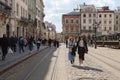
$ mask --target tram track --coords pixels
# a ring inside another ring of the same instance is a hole
[[[101,61],[108,65],[117,70],[120,71],[120,64],[119,64],[120,62],[117,61],[111,58],[104,56],[100,54],[90,54],[91,56],[94,56],[96,58]],[[115,66],[115,64],[119,65],[119,66]],[[110,64],[109,62],[111,62]],[[109,61],[109,62],[106,61]],[[96,55],[96,56],[95,56]],[[101,56],[101,57],[100,57]],[[102,58],[101,58],[102,57]]]
[[[35,67],[26,75],[28,76],[25,76],[23,80],[29,80],[30,76],[31,78],[33,73],[34,74],[36,71],[38,67],[39,69],[39,67],[44,60],[49,57],[52,51],[50,51],[49,54],[45,55],[40,61],[39,63],[35,65]],[[56,72],[57,68],[57,64],[59,52],[59,49],[57,52],[56,58],[53,69],[51,75],[51,80],[55,80]]]
[[[119,62],[108,57],[104,56],[100,54],[95,53],[97,54],[93,53],[90,52],[89,56],[90,55],[89,57],[91,57],[96,60],[100,61],[103,65],[100,65],[103,67],[109,70],[113,73],[118,77],[120,78],[119,76],[120,74],[120,66]]]
[[[40,78],[36,80],[49,80],[44,78],[47,78],[44,76],[48,75],[47,72],[49,72],[48,68],[51,68],[50,71],[51,69],[51,71],[49,75],[51,78],[48,79],[55,80],[56,72],[57,65],[57,61],[59,53],[59,47],[58,49],[54,48],[47,48],[47,49],[43,51],[39,54],[33,56],[17,65],[8,71],[7,73],[7,71],[0,77],[4,80],[35,80],[37,79],[33,79],[31,78],[38,77]],[[37,74],[39,71],[40,75],[41,76],[35,75],[33,74]],[[52,61],[53,65],[52,67],[50,67]],[[53,60],[50,59],[54,58],[53,59]]]

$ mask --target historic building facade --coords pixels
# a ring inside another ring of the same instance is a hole
[[[36,14],[37,24],[36,32],[36,36],[41,37],[45,32],[44,28],[45,30],[44,25],[44,7],[43,0],[36,0],[36,12],[37,10]]]
[[[115,28],[115,33],[120,33],[120,7],[118,7],[118,8],[115,12],[115,27],[114,30]]]
[[[44,35],[45,31],[44,16],[45,18],[44,9],[44,5],[43,0],[0,0],[0,34],[1,32],[0,36],[1,38],[3,34],[7,34],[7,36],[14,36],[21,37],[19,36],[27,37],[31,37],[31,36],[36,38],[38,37],[42,37],[40,36]]]
[[[96,36],[107,35],[108,35],[120,32],[119,30],[118,32],[119,28],[119,19],[120,13],[119,8],[115,13],[114,10],[110,10],[108,6],[105,6],[97,8],[93,5],[86,5],[85,3],[81,5],[76,9],[75,10],[75,11],[67,14],[63,14],[62,19],[62,24],[63,28],[62,26],[63,31],[62,34],[64,39],[66,39],[71,36],[75,36],[73,37],[79,36],[76,34],[87,36],[85,37],[92,38]],[[75,19],[79,20],[78,23],[73,23],[77,20]],[[78,25],[79,25],[78,27],[74,27]],[[77,12],[78,15],[75,14]],[[70,14],[72,13],[72,15]],[[74,13],[74,16],[73,14]]]
[[[86,5],[85,3],[82,5],[80,5],[81,21],[81,35],[90,36],[90,37],[94,35],[94,26],[93,25],[95,24],[93,24],[96,20],[97,22],[97,11],[94,5]]]
[[[101,9],[98,9],[98,22],[100,22],[100,25],[98,27],[98,32],[102,33],[101,34],[101,35],[105,35],[114,34],[114,11],[109,9],[109,7],[107,6],[103,6],[105,7],[101,7]]]
[[[27,35],[28,20],[28,0],[14,0],[16,1],[13,0],[12,5],[13,3],[12,7],[11,20],[12,29],[11,32],[12,30],[12,35],[10,36],[15,36],[20,37],[21,36],[26,37]]]
[[[10,18],[11,14],[12,4],[12,0],[0,0],[0,37],[4,36],[2,35],[5,34],[9,37],[11,34],[11,27],[10,20],[11,16]]]
[[[53,24],[47,21],[45,21],[45,29],[46,33],[44,33],[44,36],[46,36],[46,39],[54,39],[52,40],[56,39],[56,26]]]
[[[74,12],[71,12],[67,14],[63,14],[62,17],[62,26],[63,32],[62,33],[64,40],[70,38],[68,37],[73,37],[78,38],[78,36],[79,36],[81,32],[80,33],[81,29],[81,22],[80,18],[81,20],[80,12],[76,11],[72,11]]]

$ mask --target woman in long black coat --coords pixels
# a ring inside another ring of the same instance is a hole
[[[82,36],[80,37],[79,38],[79,39],[77,43],[78,52],[79,58],[79,63],[82,67],[83,65],[83,64],[85,53],[87,53],[88,49],[86,40],[82,38],[84,37]]]

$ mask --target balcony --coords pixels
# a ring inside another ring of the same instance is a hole
[[[4,14],[2,15],[7,15],[5,14],[10,15],[11,11],[11,7],[1,1],[0,2],[0,13]]]
[[[21,17],[20,20],[21,23],[27,24],[28,23],[28,19],[24,17]]]

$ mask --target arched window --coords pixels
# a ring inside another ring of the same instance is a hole
[[[83,14],[83,17],[86,17],[86,14]]]

